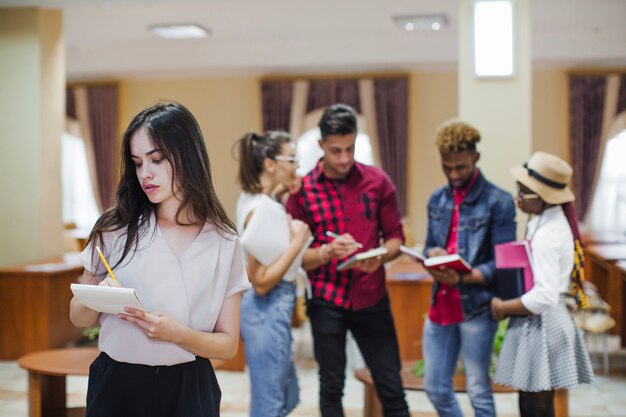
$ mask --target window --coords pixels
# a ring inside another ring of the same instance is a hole
[[[297,144],[296,153],[299,165],[297,172],[299,176],[304,176],[315,167],[318,161],[323,155],[323,151],[319,146],[318,141],[321,136],[320,130],[316,127],[307,131],[298,139]],[[366,165],[374,165],[374,160],[370,138],[366,133],[357,133],[355,148],[355,160]]]
[[[603,157],[600,175],[586,223],[586,227],[590,232],[606,234],[626,234],[626,165],[623,158],[626,153],[626,129],[615,136],[607,142]]]
[[[77,135],[66,132],[62,136],[61,153],[62,195],[62,206],[63,222],[66,224],[74,224],[77,229],[91,230],[100,214],[96,203],[90,179],[85,145],[83,139]]]

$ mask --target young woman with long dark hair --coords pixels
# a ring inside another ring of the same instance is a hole
[[[240,247],[233,223],[228,218],[215,192],[206,146],[198,124],[191,112],[178,103],[160,103],[144,110],[134,117],[123,136],[121,177],[117,190],[115,206],[104,213],[93,228],[86,248],[80,256],[86,271],[82,280],[85,284],[132,287],[137,291],[146,311],[126,307],[125,314],[111,315],[92,310],[75,299],[71,300],[70,317],[75,326],[86,327],[100,322],[99,356],[90,367],[86,415],[90,417],[122,415],[145,416],[218,416],[221,393],[209,359],[230,359],[238,349],[241,293],[249,287]],[[109,277],[96,252],[95,247],[101,247],[118,280]]]

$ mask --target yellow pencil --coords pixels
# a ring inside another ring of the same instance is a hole
[[[118,281],[116,277],[110,267],[108,263],[102,253],[99,247],[96,247],[96,249],[106,269],[111,277],[117,282],[119,282]]]

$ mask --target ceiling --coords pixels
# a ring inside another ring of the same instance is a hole
[[[59,0],[0,0],[0,7],[34,6],[63,9],[68,79],[143,78],[259,74],[283,74],[455,69],[457,60],[459,0],[317,0],[306,2],[298,0]],[[533,63],[535,67],[595,68],[626,68],[626,0],[531,0]],[[393,25],[391,15],[445,13],[450,24],[439,32],[403,31]],[[205,39],[169,40],[158,38],[146,29],[150,24],[196,23],[210,29],[212,35]]]

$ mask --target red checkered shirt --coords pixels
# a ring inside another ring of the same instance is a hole
[[[324,175],[321,160],[314,169],[303,178],[300,192],[290,197],[287,203],[287,210],[295,219],[299,219],[308,224],[315,239],[311,247],[315,248],[333,240],[325,235],[327,230],[338,234],[349,233],[364,246],[360,251],[365,251],[380,246],[381,240],[385,241],[395,238],[404,240],[396,188],[386,173],[378,168],[364,165],[356,162],[345,179],[333,179]],[[357,310],[375,305],[385,296],[386,292],[384,267],[372,273],[365,273],[357,269],[337,271],[336,267],[343,260],[331,259],[329,262],[308,273],[312,288],[312,296],[332,303],[340,307]]]

